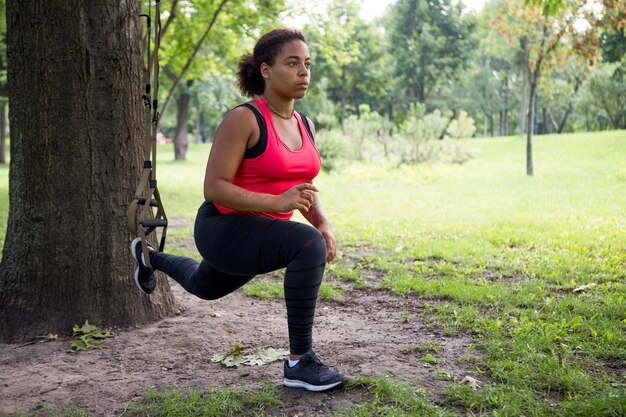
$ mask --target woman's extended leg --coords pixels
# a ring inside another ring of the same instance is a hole
[[[248,282],[255,275],[286,268],[284,286],[287,311],[290,352],[295,357],[302,356],[297,366],[290,367],[285,363],[285,385],[315,390],[325,390],[341,384],[346,378],[325,367],[312,351],[312,329],[319,290],[324,273],[326,257],[326,244],[322,235],[317,229],[301,223],[250,215],[220,215],[212,205],[205,203],[199,211],[194,232],[197,247],[203,259],[201,263],[189,258],[154,252],[150,252],[150,260],[155,269],[163,271],[177,281],[188,291],[202,298],[209,299],[218,298],[231,292]]]
[[[284,286],[291,354],[302,355],[312,348],[312,329],[318,293],[324,273],[326,252],[325,240],[317,229],[301,223],[250,215],[221,215],[211,203],[205,203],[200,207],[196,220],[194,234],[197,247],[203,259],[199,264],[195,259],[151,251],[149,256],[153,267],[163,272],[175,280],[189,292],[203,299],[216,299],[228,294],[251,280],[255,275],[286,268]]]

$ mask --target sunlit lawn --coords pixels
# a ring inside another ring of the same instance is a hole
[[[329,268],[329,281],[345,279],[363,286],[371,285],[362,276],[364,271],[377,270],[384,280],[378,284],[392,292],[420,297],[428,301],[423,320],[442,327],[450,335],[462,333],[472,335],[484,358],[475,366],[488,383],[477,391],[452,383],[441,407],[452,407],[479,415],[556,415],[607,416],[626,414],[626,338],[626,288],[624,281],[626,266],[626,131],[535,137],[534,149],[535,177],[525,175],[525,140],[521,138],[476,139],[465,142],[476,156],[464,165],[381,166],[356,163],[316,179],[324,209],[333,224],[340,248],[339,261]],[[160,147],[159,182],[169,218],[187,220],[189,227],[171,228],[169,244],[174,252],[198,256],[178,243],[191,239],[191,223],[202,198],[202,183],[209,145],[191,145],[186,162],[174,162],[169,145]],[[0,167],[0,236],[4,235],[8,210],[7,167]]]

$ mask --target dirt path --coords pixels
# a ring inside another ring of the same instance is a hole
[[[210,360],[212,354],[230,351],[237,343],[250,348],[270,347],[283,348],[287,346],[286,316],[283,302],[279,300],[264,301],[248,297],[238,291],[220,300],[207,302],[191,296],[170,280],[181,310],[177,316],[139,328],[116,331],[117,335],[109,341],[110,349],[67,354],[68,339],[25,345],[0,345],[0,413],[8,414],[49,405],[56,408],[72,405],[88,410],[99,416],[113,416],[121,414],[133,398],[140,398],[145,387],[163,387],[181,389],[193,387],[207,390],[212,384],[257,387],[264,378],[278,385],[282,384],[282,363],[277,362],[263,366],[243,366],[239,368],[227,368]],[[418,318],[423,311],[420,300],[392,296],[381,291],[346,288],[343,300],[336,302],[320,301],[314,331],[314,346],[319,356],[328,364],[349,375],[390,375],[399,380],[425,387],[432,399],[448,383],[437,379],[438,371],[443,370],[458,381],[465,375],[473,375],[472,365],[459,363],[458,358],[477,353],[469,350],[470,339],[445,337],[437,331],[426,329]],[[358,396],[347,390],[318,394],[307,393],[300,390],[284,389],[283,398],[285,405],[280,411],[286,415],[323,415],[324,411],[358,402]],[[419,361],[416,353],[408,354],[402,352],[404,346],[426,341],[439,341],[444,345],[436,357],[445,359],[442,364],[428,365]],[[410,320],[402,320],[408,312]]]

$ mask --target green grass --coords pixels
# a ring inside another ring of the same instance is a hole
[[[256,279],[242,288],[244,294],[261,299],[284,299],[284,291],[282,279],[278,281],[270,279]],[[335,301],[341,299],[343,293],[341,289],[328,282],[322,282],[318,295],[318,299]]]
[[[626,416],[626,336],[626,191],[626,131],[535,137],[535,177],[525,176],[525,140],[518,138],[468,140],[465,145],[474,149],[477,157],[463,165],[379,166],[352,163],[338,172],[321,174],[316,181],[325,212],[332,221],[339,247],[338,262],[329,266],[325,286],[329,300],[342,295],[333,284],[334,279],[360,287],[376,284],[392,293],[421,298],[425,310],[410,317],[451,336],[470,336],[479,355],[468,359],[485,383],[477,390],[450,382],[448,392],[438,394],[436,405],[423,392],[387,379],[359,380],[365,393],[363,404],[336,411],[336,416],[394,415],[453,415],[452,409],[460,415],[489,416]],[[173,162],[171,148],[160,147],[159,182],[169,218],[192,222],[202,198],[202,182],[209,145],[191,145],[187,162]],[[177,253],[197,257],[190,242],[191,227],[170,230],[169,244]],[[259,280],[243,288],[256,297],[283,297],[281,280]],[[0,166],[0,237],[4,236],[8,209],[8,168]],[[437,362],[437,346],[405,346],[418,359]],[[167,406],[160,400],[147,400],[158,404],[152,415]]]
[[[251,416],[264,416],[266,408],[280,403],[278,392],[275,386],[266,382],[261,390],[251,390],[244,388],[236,388],[214,387],[207,391],[194,389],[181,392],[174,390],[167,391],[150,389],[146,391],[144,401],[130,406],[126,415],[130,416],[171,417],[219,417],[238,416],[243,414]]]

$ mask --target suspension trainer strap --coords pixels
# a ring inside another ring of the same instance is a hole
[[[167,229],[167,219],[157,185],[156,174],[156,141],[158,124],[160,116],[158,111],[159,61],[158,57],[161,35],[160,12],[160,0],[155,0],[155,19],[154,42],[155,48],[153,57],[150,49],[152,29],[150,14],[140,16],[146,17],[147,23],[146,41],[147,61],[144,79],[145,85],[145,91],[143,96],[146,127],[144,141],[144,154],[145,158],[141,177],[135,192],[135,197],[127,210],[127,222],[129,230],[132,234],[137,235],[141,238],[143,252],[148,254],[147,237],[158,228],[162,228],[159,250],[163,252]],[[145,259],[147,267],[152,267],[148,255]],[[152,211],[156,207],[156,214]]]

